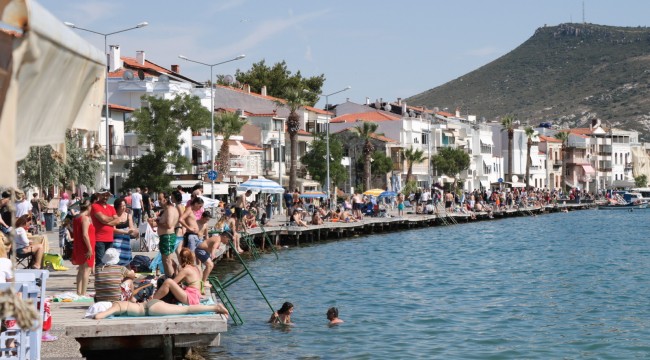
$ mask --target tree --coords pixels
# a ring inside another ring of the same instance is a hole
[[[513,151],[514,125],[515,125],[514,121],[514,117],[511,115],[507,115],[501,119],[501,124],[503,127],[500,131],[507,131],[508,135],[508,175],[507,177],[508,181],[512,181],[512,177]]]
[[[304,164],[314,180],[318,181],[322,184],[325,183],[327,175],[326,162],[326,142],[323,135],[319,134],[313,141],[309,150],[301,158],[301,163]],[[336,138],[330,138],[330,177],[333,184],[340,184],[348,179],[348,174],[345,167],[340,163],[343,156],[343,147],[341,142]]]
[[[229,143],[228,143],[231,136],[239,134],[246,123],[246,120],[241,118],[237,113],[229,112],[221,112],[215,117],[214,126],[215,126],[214,130],[215,134],[220,134],[224,138],[219,151],[216,167],[223,178],[229,173],[230,163]]]
[[[65,188],[72,182],[78,184],[83,184],[91,187],[95,187],[96,176],[99,169],[100,165],[91,151],[78,147],[81,140],[82,134],[73,130],[67,131],[65,140],[66,152],[65,162],[63,162],[63,157],[49,146],[35,147],[30,148],[30,152],[26,158],[18,163],[18,169],[21,180],[21,186],[26,187],[41,187],[46,188],[50,186],[57,186],[61,185]],[[74,188],[74,184],[70,187]]]
[[[432,156],[432,165],[440,172],[454,179],[453,187],[456,188],[458,183],[458,179],[460,172],[468,169],[470,165],[470,157],[464,150],[447,147],[445,147],[440,149],[436,155]]]
[[[290,112],[287,121],[287,130],[289,134],[291,154],[290,161],[290,166],[289,189],[296,189],[297,169],[297,159],[298,149],[297,134],[300,129],[300,118],[297,112],[298,109],[308,104],[306,99],[307,93],[301,90],[301,88],[291,87],[286,89],[283,95],[285,102],[278,102],[279,105],[288,107]],[[329,183],[327,188],[329,189]]]
[[[377,178],[381,178],[382,181],[385,185],[386,179],[386,174],[393,170],[393,163],[391,158],[387,156],[384,152],[380,151],[376,151],[372,154],[371,171],[377,181]]]
[[[564,183],[565,181],[566,164],[565,161],[566,156],[565,155],[567,144],[568,146],[569,133],[565,131],[561,131],[555,134],[555,138],[562,142],[560,153],[562,164],[562,171],[560,177],[560,189],[565,189]]]
[[[235,75],[236,80],[242,84],[248,84],[254,92],[260,93],[262,86],[266,86],[268,95],[280,98],[286,95],[284,94],[286,88],[306,89],[310,91],[305,97],[305,101],[312,106],[317,103],[325,80],[324,74],[307,78],[303,78],[299,71],[292,75],[291,71],[287,69],[287,65],[285,61],[279,62],[270,67],[265,64],[265,59],[252,65],[251,69],[245,72],[238,69]],[[225,76],[218,76],[218,83],[225,84]]]
[[[427,158],[424,155],[424,151],[420,149],[415,151],[412,147],[405,150],[404,153],[404,158],[407,162],[407,173],[406,180],[408,181],[412,180],[413,175],[412,172],[413,166],[414,164],[423,162]]]
[[[142,100],[148,105],[134,111],[132,118],[125,125],[125,131],[136,133],[139,144],[149,146],[148,155],[139,158],[131,165],[128,179],[124,183],[124,187],[134,187],[147,185],[148,187],[161,186],[156,190],[162,190],[166,189],[171,179],[167,170],[167,164],[174,166],[177,171],[190,170],[191,166],[190,161],[179,152],[183,141],[178,136],[187,129],[196,130],[210,127],[210,111],[202,106],[198,97],[187,95],[179,95],[172,99],[165,99],[152,96],[143,96]],[[167,186],[162,186],[165,182]]]
[[[375,148],[371,141],[371,135],[374,134],[378,127],[376,123],[367,122],[363,122],[362,124],[355,127],[351,129],[353,131],[362,139],[363,143],[363,148],[362,152],[364,156],[364,185],[366,190],[370,189],[371,171],[371,159]]]
[[[529,180],[530,172],[530,168],[532,165],[532,157],[531,150],[533,142],[533,138],[535,133],[535,130],[531,127],[526,127],[525,129],[525,133],[527,137],[527,152],[526,175],[525,174],[526,181],[526,185],[530,187],[530,178]]]
[[[636,188],[637,187],[646,187],[648,182],[648,179],[646,175],[644,174],[642,175],[640,175],[634,178]]]

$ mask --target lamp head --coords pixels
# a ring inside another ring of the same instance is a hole
[[[64,26],[65,25],[69,27],[74,28],[77,26],[73,23],[69,22],[64,22]]]
[[[238,56],[234,59],[237,60],[245,58],[246,55],[244,54],[242,54]]]
[[[187,57],[183,55],[178,55],[178,57],[182,59],[187,60]]]
[[[144,21],[146,22],[142,22],[136,25],[137,28],[141,28],[147,26],[148,26],[148,22]]]
[[[350,87],[349,85],[344,89],[347,90],[351,89],[351,85]]]

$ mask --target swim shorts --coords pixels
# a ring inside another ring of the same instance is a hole
[[[160,235],[159,240],[159,247],[161,254],[167,256],[173,253],[175,249],[176,241],[176,235],[174,234],[163,234],[165,235]]]
[[[210,258],[210,254],[205,250],[200,248],[196,248],[194,252],[196,257],[201,263],[205,263]]]

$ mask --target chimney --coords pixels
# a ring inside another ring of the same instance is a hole
[[[180,66],[176,64],[172,65],[171,66],[171,71],[175,73],[180,74]]]
[[[244,91],[246,94],[250,94],[250,85],[248,84],[244,84]]]
[[[263,96],[267,96],[267,88],[264,84],[264,86],[262,86],[261,91],[261,95]]]
[[[371,98],[367,97],[366,96],[365,105],[368,105],[369,107],[370,103],[370,99]]]
[[[122,63],[120,55],[120,49],[119,45],[110,45],[109,49],[110,48],[108,56],[108,62],[109,72],[113,72],[122,67]]]
[[[145,64],[145,52],[141,50],[137,51],[136,52],[136,59],[138,64],[143,65]]]
[[[397,98],[397,105],[400,106],[401,106],[401,101],[402,99],[401,98]]]
[[[407,103],[405,102],[401,102],[402,110],[402,115],[408,114],[407,113]]]
[[[460,107],[457,107],[455,112],[455,116],[458,118],[460,118]]]

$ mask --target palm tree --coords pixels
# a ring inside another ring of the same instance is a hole
[[[375,148],[371,141],[371,135],[377,130],[378,126],[376,123],[367,122],[363,122],[362,125],[359,125],[352,129],[361,139],[364,143],[363,147],[364,163],[364,175],[363,173],[365,189],[367,190],[370,189],[371,171],[371,163],[372,155],[375,149]]]
[[[408,168],[406,178],[407,182],[411,180],[412,176],[412,169],[414,164],[423,162],[427,158],[423,156],[424,152],[423,150],[414,150],[413,148],[409,148],[404,151],[404,157],[407,162],[407,166]]]
[[[512,181],[513,148],[514,127],[515,123],[513,115],[507,115],[501,119],[501,124],[503,127],[500,131],[508,131],[508,151],[509,155],[508,164],[508,173],[507,180]]]
[[[560,154],[562,163],[562,167],[560,179],[560,189],[565,189],[564,182],[564,173],[566,172],[565,165],[566,167],[565,161],[565,157],[566,145],[568,144],[569,134],[569,133],[565,131],[561,131],[557,133],[556,133],[554,137],[562,142],[562,144]]]
[[[535,130],[531,127],[526,127],[525,129],[525,133],[527,137],[527,152],[526,175],[526,185],[530,187],[530,182],[529,178],[530,174],[530,168],[532,164],[532,160],[531,149],[533,143],[533,139],[535,132]]]
[[[284,94],[285,102],[278,102],[279,105],[288,107],[290,112],[287,121],[287,130],[289,134],[290,142],[290,166],[289,189],[295,189],[296,187],[297,174],[298,148],[297,134],[300,129],[300,118],[298,114],[298,109],[308,104],[305,92],[297,88],[292,87],[285,89]]]
[[[245,119],[240,118],[239,114],[232,112],[221,112],[215,116],[214,127],[214,133],[222,135],[223,140],[217,157],[218,159],[216,168],[223,179],[228,172],[230,165],[230,155],[228,142],[231,136],[239,134],[246,121]]]

